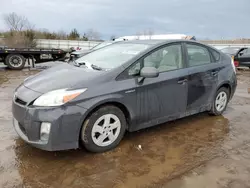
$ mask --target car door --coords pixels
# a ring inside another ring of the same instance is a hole
[[[188,66],[188,86],[187,109],[187,113],[192,114],[206,110],[212,102],[213,96],[217,88],[218,80],[218,73],[221,68],[221,64],[217,63],[218,59],[216,60],[212,54],[209,48],[200,44],[194,43],[190,43],[186,42],[185,49],[187,58]]]
[[[239,62],[240,66],[246,66],[250,68],[250,48],[245,48],[247,49],[241,50],[237,53],[237,58]]]
[[[138,76],[137,89],[137,113],[136,124],[134,128],[136,130],[147,127],[180,117],[185,113],[187,102],[187,86],[186,84],[188,72],[185,68],[184,58],[183,53],[184,53],[183,48],[181,43],[173,43],[157,49],[143,57],[140,61],[131,68],[131,70],[137,70],[143,67],[148,67],[152,66],[158,69],[160,73],[158,77],[154,78],[146,78],[140,82],[141,78]]]

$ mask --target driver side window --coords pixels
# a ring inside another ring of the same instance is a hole
[[[148,55],[143,59],[142,60],[142,64],[141,61],[140,61],[129,68],[128,72],[129,76],[136,75],[138,75],[143,67],[154,67],[160,71],[158,72],[164,72],[178,69],[183,68],[183,62],[181,44],[172,44],[174,45],[169,45],[165,47],[159,49],[153,52]]]
[[[140,73],[141,67],[141,62],[140,61],[136,63],[131,67],[129,68],[128,73],[129,76],[138,75]]]

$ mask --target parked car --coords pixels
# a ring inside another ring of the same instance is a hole
[[[98,49],[109,45],[115,43],[115,41],[106,41],[104,42],[103,42],[95,46],[89,50],[81,50],[75,51],[70,54],[70,57],[69,62],[71,62],[91,52],[92,51],[96,50]]]
[[[250,48],[241,48],[234,57],[235,66],[238,67],[246,67],[250,68]]]
[[[34,76],[28,78],[15,90],[12,107],[14,127],[16,131],[24,141],[38,148],[51,151],[78,148],[81,144],[88,150],[92,152],[104,152],[114,148],[120,143],[126,131],[135,131],[180,118],[206,111],[214,115],[221,115],[225,110],[229,101],[233,97],[237,83],[235,69],[232,60],[229,56],[214,48],[194,41],[180,40],[171,40],[167,41],[157,40],[138,40],[120,42],[92,52],[76,60],[76,65],[66,64],[59,65],[43,71]]]
[[[227,47],[229,48],[225,48],[221,50],[223,52],[229,55],[234,59],[234,63],[236,67],[249,67],[250,69],[250,48],[242,47],[244,48],[240,47]]]

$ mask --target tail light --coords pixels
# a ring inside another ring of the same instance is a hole
[[[236,67],[234,61],[235,63],[234,58],[234,56],[232,56],[231,63],[231,65],[235,73],[236,73]]]
[[[234,61],[235,68],[236,67],[240,66],[239,65],[239,61]]]

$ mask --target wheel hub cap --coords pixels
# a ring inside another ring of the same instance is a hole
[[[116,115],[112,114],[106,114],[97,119],[92,129],[91,135],[93,142],[97,145],[101,147],[107,146],[111,144],[116,140],[119,135],[121,127],[121,123],[119,119]]]
[[[226,108],[227,100],[227,94],[223,91],[219,93],[216,98],[215,104],[216,110],[220,112],[220,111],[224,110],[225,106]]]
[[[17,67],[21,64],[22,60],[18,57],[16,56],[14,56],[10,58],[10,63],[13,67]]]

